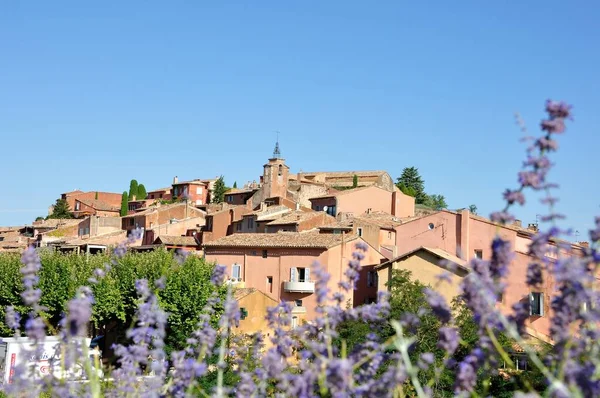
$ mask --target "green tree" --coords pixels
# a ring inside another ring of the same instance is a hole
[[[469,211],[473,214],[477,215],[477,210],[478,210],[476,205],[475,204],[471,204],[469,207]]]
[[[419,204],[423,204],[427,199],[427,195],[424,189],[424,182],[418,171],[417,167],[408,167],[403,169],[401,176],[397,180],[397,184],[396,184],[401,191],[403,186],[405,190],[411,189],[411,192],[414,192],[414,195],[409,195],[415,197],[415,203]],[[409,193],[402,191],[407,194]]]
[[[50,219],[73,219],[73,214],[72,214],[67,201],[63,199],[57,199],[52,212],[47,218]]]
[[[441,210],[447,208],[448,206],[445,200],[445,197],[442,195],[432,194],[434,195],[427,195],[425,200],[422,204],[433,209],[437,210]]]
[[[35,218],[35,221],[43,221],[45,218],[43,216],[39,216]]]
[[[224,201],[224,197],[225,193],[227,190],[227,188],[224,181],[224,177],[220,176],[216,181],[213,188],[211,200],[212,203],[221,203]]]
[[[128,203],[129,197],[127,192],[125,190],[122,195],[121,209],[120,212],[121,217],[126,216],[128,212]]]
[[[416,196],[416,192],[414,188],[405,186],[404,184],[400,184],[398,187],[402,193],[403,193],[409,196],[414,197]]]
[[[99,195],[97,191],[95,193],[95,200],[98,200]]]
[[[134,179],[133,178],[130,182],[130,187],[129,191],[128,200],[133,200],[133,197],[137,195],[138,191],[138,182]]]
[[[144,185],[143,184],[139,184],[137,190],[137,200],[142,200],[146,199],[147,195],[147,192]]]
[[[355,173],[355,175],[353,175],[353,182],[352,187],[354,188],[358,187],[358,177]]]
[[[237,183],[238,182],[234,181],[233,188],[236,189],[237,187]]]

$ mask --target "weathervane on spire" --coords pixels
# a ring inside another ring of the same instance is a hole
[[[281,154],[279,146],[279,141],[278,139],[279,135],[279,131],[276,131],[277,135],[277,139],[274,151],[273,152],[273,158],[275,159],[279,159],[281,158]]]

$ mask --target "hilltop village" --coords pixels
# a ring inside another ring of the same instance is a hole
[[[306,172],[291,174],[277,143],[272,157],[265,163],[259,180],[221,192],[221,200],[215,200],[220,179],[197,179],[180,182],[176,176],[169,186],[145,192],[141,197],[128,197],[125,204],[121,193],[75,191],[63,193],[58,200],[68,209],[70,217],[40,219],[29,225],[0,227],[0,252],[19,252],[30,246],[83,255],[107,252],[129,238],[128,250],[136,252],[151,251],[161,247],[186,252],[227,267],[229,280],[239,291],[236,296],[241,299],[255,294],[264,307],[288,300],[293,306],[292,326],[315,318],[315,283],[311,273],[314,262],[319,261],[332,276],[330,289],[341,292],[337,285],[358,242],[368,245],[358,286],[346,300],[354,306],[375,302],[378,291],[385,290],[393,269],[407,269],[422,283],[438,286],[436,278],[444,269],[452,272],[451,283],[436,287],[449,301],[459,293],[459,280],[469,273],[470,258],[489,259],[491,239],[498,233],[511,242],[516,252],[505,295],[498,298],[497,306],[509,313],[513,304],[522,300],[530,300],[531,308],[528,324],[530,334],[548,342],[549,324],[547,315],[552,287],[550,282],[537,291],[530,291],[524,281],[528,259],[527,246],[538,228],[534,223],[523,227],[518,219],[513,225],[500,226],[465,209],[459,211],[437,210],[416,205],[414,197],[403,193],[386,171]],[[247,331],[263,326],[254,316],[254,324],[246,327]],[[581,242],[570,246],[575,252],[588,244]]]

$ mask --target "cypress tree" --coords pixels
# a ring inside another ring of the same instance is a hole
[[[132,179],[130,183],[130,187],[129,191],[128,200],[133,200],[133,197],[137,195],[138,191],[138,182],[134,179]]]
[[[127,192],[125,190],[122,195],[122,199],[121,208],[120,214],[122,217],[127,215],[128,211],[128,199],[129,197]]]
[[[147,195],[147,192],[144,185],[143,184],[139,184],[137,190],[137,194],[136,199],[138,200],[142,200],[146,199]]]

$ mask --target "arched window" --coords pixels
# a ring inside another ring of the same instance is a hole
[[[278,176],[282,176],[283,168],[284,167],[280,164],[278,167]]]

